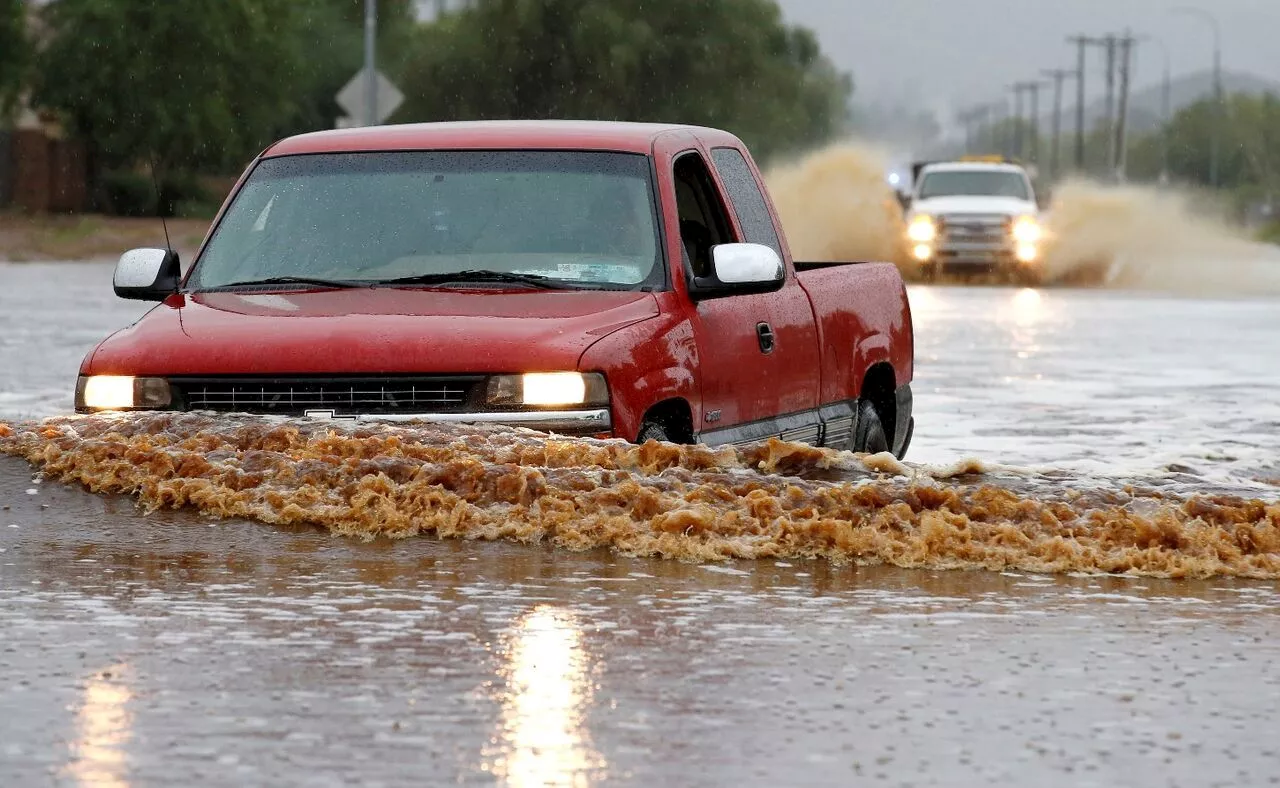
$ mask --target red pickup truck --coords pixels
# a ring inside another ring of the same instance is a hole
[[[913,329],[903,281],[891,263],[795,264],[758,169],[741,140],[723,131],[689,126],[565,121],[498,121],[389,126],[302,134],[275,143],[250,164],[224,205],[187,272],[171,249],[137,249],[122,255],[113,280],[117,296],[161,302],[138,321],[105,339],[83,360],[76,392],[77,411],[177,409],[350,419],[494,422],[565,434],[717,444],[750,442],[772,437],[858,451],[906,453],[912,434]]]

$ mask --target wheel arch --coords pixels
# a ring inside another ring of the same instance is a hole
[[[646,422],[656,422],[663,425],[673,442],[682,443],[691,443],[693,439],[693,414],[691,404],[683,397],[672,397],[654,404],[647,408],[637,425],[636,432],[637,437]]]

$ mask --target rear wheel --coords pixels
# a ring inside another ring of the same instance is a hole
[[[873,454],[890,451],[890,446],[879,414],[872,403],[868,401],[862,401],[859,410],[857,430],[853,446],[853,452]]]

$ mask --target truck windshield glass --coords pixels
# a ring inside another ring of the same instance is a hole
[[[956,170],[926,173],[920,185],[919,199],[948,196],[989,196],[1006,197],[1029,200],[1030,197],[1025,179],[1017,172],[1005,171]]]
[[[470,271],[548,277],[556,286],[631,289],[664,284],[648,161],[643,155],[605,152],[457,151],[318,154],[267,159],[259,163],[230,206],[195,267],[187,286],[197,290],[280,277],[303,277],[361,283]]]

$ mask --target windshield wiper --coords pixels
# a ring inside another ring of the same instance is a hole
[[[228,283],[204,289],[219,289],[237,287],[245,287],[259,285],[294,284],[327,287],[336,289],[349,288],[366,288],[371,286],[372,282],[355,280],[341,280],[296,276],[278,276],[255,280],[247,280]]]
[[[521,284],[546,289],[562,289],[564,285],[549,277],[535,274],[521,274],[489,270],[464,270],[455,272],[422,274],[385,280],[379,280],[373,283],[377,285],[426,285],[456,282],[495,282]]]

